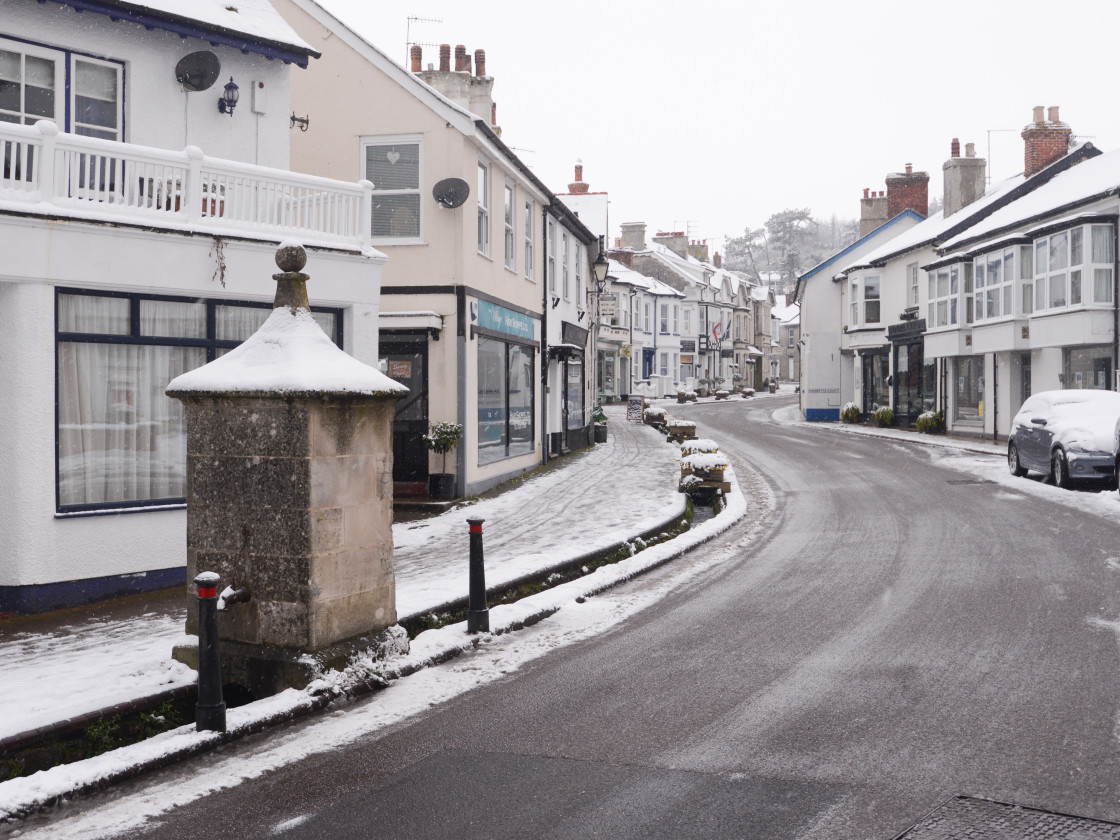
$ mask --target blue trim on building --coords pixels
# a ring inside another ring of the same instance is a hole
[[[21,586],[0,586],[0,613],[34,613],[85,605],[110,598],[158,590],[176,586],[185,586],[187,578],[186,566],[125,575],[120,575],[44,584]]]
[[[122,4],[113,0],[58,0],[63,4],[71,7],[80,12],[88,11],[108,15],[112,21],[124,20],[144,26],[148,30],[158,29],[187,37],[202,39],[214,46],[226,46],[238,49],[245,53],[255,53],[270,59],[277,59],[306,68],[310,57],[319,58],[321,54],[311,49],[255,37],[219,26],[208,26],[196,20],[171,14],[164,14],[148,9]]]
[[[870,232],[800,276],[798,280],[806,280],[818,273],[889,228],[905,218],[910,217],[921,223],[926,218],[911,209],[906,209],[874,230]]]
[[[840,421],[840,409],[836,408],[818,409],[805,409],[805,419],[810,422],[815,422]]]

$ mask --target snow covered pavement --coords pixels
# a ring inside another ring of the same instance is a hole
[[[625,419],[625,406],[607,406],[609,439],[499,493],[429,519],[394,524],[398,615],[403,617],[432,610],[467,593],[469,546],[466,516],[483,516],[487,583],[494,586],[616,544],[684,514],[684,498],[677,490],[679,449],[651,428]],[[0,660],[5,678],[0,682],[0,739],[194,682],[195,672],[170,658],[172,646],[182,640],[186,605],[165,602],[157,608],[117,618],[110,609],[90,608],[45,629],[36,622],[0,622]]]

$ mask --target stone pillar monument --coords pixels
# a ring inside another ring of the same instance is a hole
[[[260,698],[290,687],[304,688],[320,668],[342,666],[353,652],[387,642],[396,619],[392,540],[392,462],[391,427],[397,399],[408,390],[340,350],[323,332],[310,313],[303,268],[307,257],[300,244],[285,242],[278,249],[275,308],[265,324],[242,345],[205,366],[175,378],[166,392],[185,403],[187,426],[187,579],[202,571],[218,572],[223,583],[247,592],[247,600],[232,604],[218,615],[224,679]]]

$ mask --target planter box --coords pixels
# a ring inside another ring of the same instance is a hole
[[[433,474],[429,474],[429,497],[433,499],[449,500],[455,498],[455,474]]]

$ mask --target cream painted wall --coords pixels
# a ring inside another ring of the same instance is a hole
[[[194,144],[211,156],[288,169],[290,74],[303,72],[296,67],[228,47],[212,47],[208,42],[161,31],[148,31],[142,26],[90,12],[79,13],[71,8],[34,2],[6,2],[0,26],[0,38],[12,38],[55,49],[71,49],[83,54],[124,62],[124,141],[173,150]],[[175,79],[175,65],[185,54],[208,49],[219,57],[222,67],[218,83],[206,91],[186,93]],[[217,101],[230,75],[239,86],[241,99],[232,117],[218,112]],[[263,83],[268,105],[263,114],[254,114],[251,106],[253,83]]]

